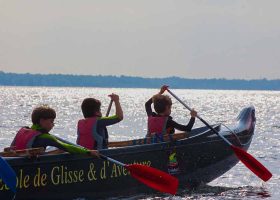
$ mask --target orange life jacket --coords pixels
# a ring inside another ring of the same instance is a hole
[[[167,124],[168,117],[154,116],[149,116],[148,119],[148,135],[152,136],[157,135],[163,135],[167,134],[166,124]]]
[[[15,149],[16,150],[20,150],[25,149],[32,148],[33,143],[35,139],[38,135],[42,134],[42,133],[36,130],[31,129],[26,127],[24,127],[20,129],[16,135],[16,136],[14,140],[13,145]]]
[[[88,118],[79,120],[78,125],[78,129],[77,134],[78,132],[77,144],[82,146],[88,149],[102,149],[103,143],[103,137],[98,134],[96,130],[97,121],[97,117],[90,117],[92,118]]]

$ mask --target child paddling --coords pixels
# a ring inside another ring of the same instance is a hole
[[[169,87],[165,85],[163,86],[162,86],[159,93],[155,95],[147,101],[145,105],[146,111],[148,118],[148,128],[147,137],[155,136],[159,136],[161,137],[164,135],[169,134],[173,134],[175,131],[175,129],[182,131],[191,131],[192,128],[195,122],[195,117],[197,116],[197,112],[193,109],[190,114],[191,118],[188,124],[187,125],[183,125],[178,123],[174,121],[170,115],[171,114],[171,110],[172,102],[169,96],[163,94],[168,88]],[[151,106],[153,103],[155,112],[153,112]]]
[[[119,100],[119,96],[115,94],[108,95],[115,104],[116,111],[115,115],[108,117],[103,117],[100,108],[102,103],[98,100],[93,98],[87,98],[83,100],[81,107],[84,117],[84,119],[79,120],[77,127],[77,133],[78,137],[77,140],[77,144],[89,149],[104,149],[108,148],[108,132],[106,127],[115,124],[119,122],[123,119],[123,112]]]
[[[67,152],[75,154],[85,154],[94,156],[98,156],[98,152],[89,150],[73,145],[67,143],[57,138],[49,133],[54,126],[54,121],[56,117],[56,113],[54,109],[53,109],[48,106],[39,106],[34,109],[31,116],[33,125],[29,128],[30,127],[24,127],[19,130],[14,139],[10,147],[15,150],[21,150],[31,148],[37,148],[41,147],[45,148],[48,146],[52,146],[60,149]]]

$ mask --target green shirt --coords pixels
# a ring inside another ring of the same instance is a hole
[[[58,148],[64,151],[74,154],[85,154],[89,155],[91,151],[85,148],[74,145],[70,143],[66,143],[65,141],[62,141],[54,136],[48,133],[38,125],[32,125],[31,129],[38,131],[39,131],[43,134],[38,135],[34,141],[33,145],[32,146],[33,148],[42,147],[46,148],[48,146],[53,146]]]

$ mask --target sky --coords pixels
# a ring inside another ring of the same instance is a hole
[[[52,73],[94,75],[121,75],[151,77],[160,77],[177,76],[187,78],[202,78],[257,79],[261,78],[274,79],[280,79],[280,0],[143,0],[24,0],[0,0],[0,71],[23,73],[38,73],[47,74]]]

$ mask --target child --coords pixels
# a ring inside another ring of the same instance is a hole
[[[84,119],[79,120],[77,127],[77,136],[78,134],[77,143],[78,144],[89,149],[102,149],[107,148],[108,144],[108,132],[106,127],[115,124],[119,122],[123,119],[123,112],[119,100],[119,96],[115,94],[110,95],[112,101],[115,103],[116,113],[115,115],[108,117],[102,117],[102,114],[100,110],[101,104],[99,100],[92,98],[87,98],[83,100],[81,107],[83,113]]]
[[[164,85],[163,87],[162,85],[160,92],[147,101],[145,105],[147,116],[148,114],[148,130],[147,137],[155,136],[162,136],[166,134],[172,134],[176,131],[173,129],[177,129],[181,131],[191,131],[195,121],[195,117],[197,116],[197,112],[193,110],[190,112],[191,118],[188,124],[189,125],[181,125],[174,121],[170,115],[171,114],[171,110],[172,102],[169,96],[165,95],[161,95],[165,92],[164,91],[168,89],[168,86]],[[151,104],[153,103],[154,104],[154,108],[155,112],[152,112]]]
[[[39,106],[34,109],[31,116],[33,124],[31,128],[27,127],[21,128],[16,135],[11,145],[12,149],[19,150],[31,148],[37,148],[41,147],[46,148],[47,146],[51,146],[56,147],[62,150],[70,153],[79,154],[86,154],[95,156],[99,156],[97,151],[92,151],[69,144],[59,140],[54,136],[48,133],[54,126],[54,119],[56,118],[56,114],[55,110],[47,106]]]

